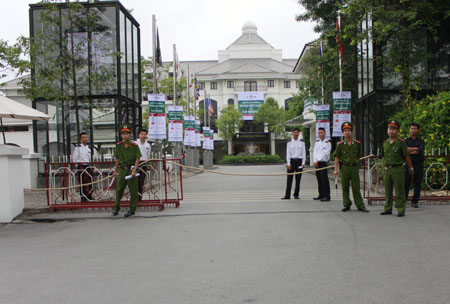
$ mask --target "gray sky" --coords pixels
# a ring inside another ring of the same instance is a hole
[[[162,49],[163,61],[170,61],[172,57],[172,43],[176,44],[180,60],[200,60],[217,59],[217,51],[225,48],[241,35],[242,25],[247,21],[252,21],[256,23],[259,35],[276,48],[283,50],[283,58],[298,58],[305,43],[312,41],[319,36],[313,32],[313,23],[295,22],[295,16],[303,10],[295,0],[165,0],[121,0],[120,2],[128,9],[133,9],[132,13],[141,26],[141,52],[143,56],[151,56],[151,36],[152,14],[156,15]],[[0,38],[13,42],[20,35],[29,35],[28,4],[39,2],[35,0],[0,0],[2,7],[0,14]]]

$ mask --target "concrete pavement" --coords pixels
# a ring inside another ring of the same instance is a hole
[[[355,211],[342,213],[340,195],[336,196],[332,189],[332,202],[318,202],[311,199],[317,195],[315,176],[307,174],[302,178],[301,200],[280,201],[284,193],[285,177],[233,177],[203,173],[184,180],[185,200],[178,209],[167,209],[162,212],[138,212],[135,218],[111,218],[109,213],[68,213],[48,215],[34,215],[28,219],[59,220],[54,223],[10,224],[0,229],[0,300],[5,303],[357,303],[447,303],[450,296],[448,287],[450,262],[449,206],[426,206],[416,209],[407,208],[406,217],[380,216],[381,206],[369,207],[371,213],[365,214]],[[272,173],[284,171],[283,166],[251,166],[247,167],[220,167],[219,171]]]

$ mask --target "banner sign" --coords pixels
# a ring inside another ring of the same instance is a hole
[[[351,122],[351,92],[333,92],[333,130],[332,137],[342,137],[343,135],[341,128],[342,123],[347,121]]]
[[[149,108],[149,130],[148,134],[150,140],[159,140],[166,139],[166,128],[165,105],[165,94],[148,94]]]
[[[315,105],[316,117],[316,141],[320,140],[319,139],[318,134],[319,128],[322,128],[321,127],[325,129],[325,137],[328,141],[329,140],[331,139],[330,132],[330,118],[329,120],[330,114],[329,105]]]
[[[193,116],[184,116],[185,122],[185,126],[184,131],[185,129],[184,144],[186,146],[191,146],[195,145],[195,117]]]
[[[201,128],[200,120],[195,120],[195,143],[194,147],[201,147]]]
[[[241,112],[243,116],[243,120],[252,120],[254,119],[254,115],[258,110],[260,106],[264,103],[264,92],[238,92],[238,108],[240,112]]]
[[[305,114],[313,110],[314,110],[314,105],[317,105],[318,102],[317,99],[312,98],[308,98],[304,100],[304,105],[303,114]]]
[[[170,105],[172,106],[168,106],[168,121],[169,119],[168,126],[168,141],[171,142],[182,142],[183,140],[183,106],[176,106]]]
[[[209,139],[210,141],[209,132],[209,127],[203,127],[203,144],[202,148],[205,150],[209,150]]]

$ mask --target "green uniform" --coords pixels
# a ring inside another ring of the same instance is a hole
[[[384,208],[385,211],[392,211],[393,203],[393,189],[395,189],[396,199],[396,207],[399,213],[404,213],[406,208],[405,191],[405,177],[403,165],[405,162],[408,155],[408,151],[406,143],[402,139],[397,139],[391,144],[389,139],[383,143],[382,155],[384,158],[384,181],[386,200]]]
[[[340,168],[340,175],[343,194],[343,203],[344,207],[350,208],[352,204],[349,193],[350,183],[351,183],[354,201],[357,208],[360,209],[365,207],[363,199],[360,190],[359,165],[359,160],[362,155],[362,147],[360,142],[352,139],[352,143],[350,145],[345,141],[339,142],[336,149],[335,154],[339,159],[341,167]]]
[[[119,159],[119,170],[117,180],[116,196],[115,200],[114,209],[119,211],[120,207],[120,201],[123,195],[125,188],[128,183],[128,187],[130,195],[130,211],[134,211],[136,210],[138,195],[138,178],[132,178],[128,180],[124,180],[127,175],[131,175],[131,166],[134,166],[136,159],[140,159],[141,155],[140,149],[136,143],[130,141],[127,145],[122,142],[117,143],[115,154],[116,159]]]

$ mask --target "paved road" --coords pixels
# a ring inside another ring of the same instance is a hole
[[[316,194],[315,176],[305,175],[302,181],[301,200],[280,201],[284,188],[285,178],[229,177],[204,173],[184,180],[185,200],[179,209],[168,209],[162,212],[139,212],[137,217],[128,219],[113,219],[107,214],[67,214],[46,216],[55,219],[73,219],[56,223],[10,224],[0,229],[0,303],[359,303],[448,303],[450,274],[450,206],[424,206],[417,210],[407,209],[406,217],[379,216],[380,207],[369,207],[371,213],[365,214],[356,211],[340,213],[341,202],[338,196],[330,202],[321,203],[311,200]],[[232,172],[282,172],[283,166],[257,166],[253,167],[223,167],[218,170]]]

